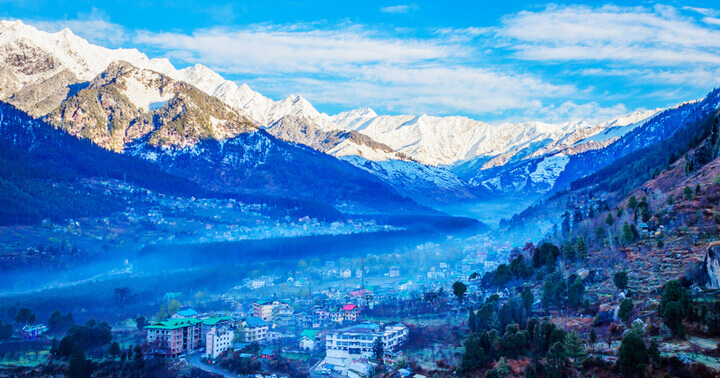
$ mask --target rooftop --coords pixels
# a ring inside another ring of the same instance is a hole
[[[270,324],[266,322],[262,319],[258,317],[250,317],[245,319],[244,320],[244,321],[248,326],[253,327],[257,327],[269,325]]]
[[[300,336],[309,337],[307,338],[315,339],[318,332],[317,330],[305,330],[301,332]]]
[[[169,319],[165,321],[155,323],[149,326],[143,328],[150,329],[175,329],[182,328],[198,324],[202,321],[194,318],[183,318],[181,319]]]
[[[185,309],[187,310],[182,310],[177,312],[176,314],[185,317],[190,317],[195,316],[198,314],[197,311],[196,311],[192,309]]]
[[[231,317],[213,317],[205,319],[201,322],[205,325],[215,325],[220,322],[226,321],[230,321],[231,319]]]

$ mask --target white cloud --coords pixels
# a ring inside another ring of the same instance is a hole
[[[716,16],[720,15],[720,11],[713,9],[707,8],[693,7],[689,6],[685,6],[681,9],[692,11],[700,14],[706,16]]]
[[[93,8],[89,14],[82,13],[78,14],[77,18],[60,20],[47,21],[37,20],[28,20],[27,23],[45,31],[52,32],[56,32],[66,28],[70,29],[73,33],[85,39],[94,44],[98,44],[108,47],[118,47],[129,41],[130,37],[123,26],[110,22],[108,18],[103,12]]]
[[[409,4],[407,5],[402,5],[390,6],[382,7],[381,6],[380,11],[384,13],[408,13],[412,11],[418,10],[418,6],[415,4]]]
[[[280,26],[257,25],[240,29],[217,28],[197,31],[191,34],[143,32],[137,35],[136,42],[165,50],[169,57],[191,63],[200,62],[211,66],[226,74],[241,74],[258,77],[249,81],[251,85],[271,95],[301,94],[313,102],[351,107],[367,105],[393,112],[441,114],[463,113],[467,114],[498,113],[538,106],[539,98],[569,96],[578,92],[574,86],[551,84],[529,73],[516,73],[511,70],[478,66],[478,52],[471,46],[447,35],[479,35],[488,31],[477,28],[436,31],[439,38],[423,39],[396,38],[385,36],[359,25],[347,25],[329,30],[319,30],[313,25],[288,25]]]
[[[573,101],[566,101],[558,105],[551,104],[537,109],[536,113],[538,117],[548,122],[561,123],[559,122],[584,120],[590,123],[597,123],[619,117],[630,112],[624,104],[617,104],[613,106],[604,107],[596,102],[591,102],[578,104]]]
[[[442,44],[435,41],[383,38],[355,25],[333,30],[309,29],[304,25],[269,26],[257,25],[240,29],[215,28],[197,31],[192,34],[142,32],[137,35],[136,42],[169,51],[175,57],[182,57],[190,63],[198,61],[221,68],[223,72],[264,74],[281,73],[324,73],[348,70],[348,65],[356,66],[364,64],[387,63],[399,64],[461,56],[469,54],[468,48]]]
[[[594,61],[617,62],[625,64],[663,66],[680,66],[688,64],[720,64],[720,29],[700,23],[694,18],[685,16],[672,7],[658,5],[652,8],[604,6],[599,8],[584,6],[551,6],[540,12],[521,12],[504,18],[497,34],[520,59],[561,62],[566,61]]]

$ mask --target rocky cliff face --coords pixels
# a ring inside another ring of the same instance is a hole
[[[66,100],[45,118],[52,124],[74,135],[88,139],[107,149],[122,153],[127,144],[144,137],[149,145],[159,147],[189,147],[204,139],[226,139],[244,132],[256,130],[255,126],[244,115],[188,84],[176,81],[157,72],[137,68],[125,62],[114,62],[88,86]]]
[[[709,279],[707,286],[712,289],[720,289],[720,242],[714,242],[709,245],[705,259],[704,265]]]

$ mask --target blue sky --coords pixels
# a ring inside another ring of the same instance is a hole
[[[662,107],[699,98],[718,85],[720,74],[720,8],[711,1],[668,2],[558,3],[508,1],[483,3],[466,1],[366,2],[321,1],[314,2],[269,0],[237,2],[207,1],[92,1],[0,0],[0,18],[19,19],[48,31],[58,31],[65,27],[92,42],[107,47],[135,47],[152,57],[167,57],[178,69],[198,62],[211,67],[228,79],[248,84],[254,89],[276,100],[293,93],[306,97],[319,110],[330,114],[368,105],[381,114],[463,115],[492,123],[529,120],[556,122],[583,119],[594,121],[607,119],[638,109]]]

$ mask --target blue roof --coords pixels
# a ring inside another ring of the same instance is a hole
[[[187,310],[182,310],[177,312],[178,315],[186,317],[195,316],[198,314],[197,311],[196,311],[192,309],[185,309]]]
[[[268,325],[270,324],[266,322],[265,321],[258,317],[249,317],[251,318],[246,318],[244,321],[251,327],[258,327]]]

